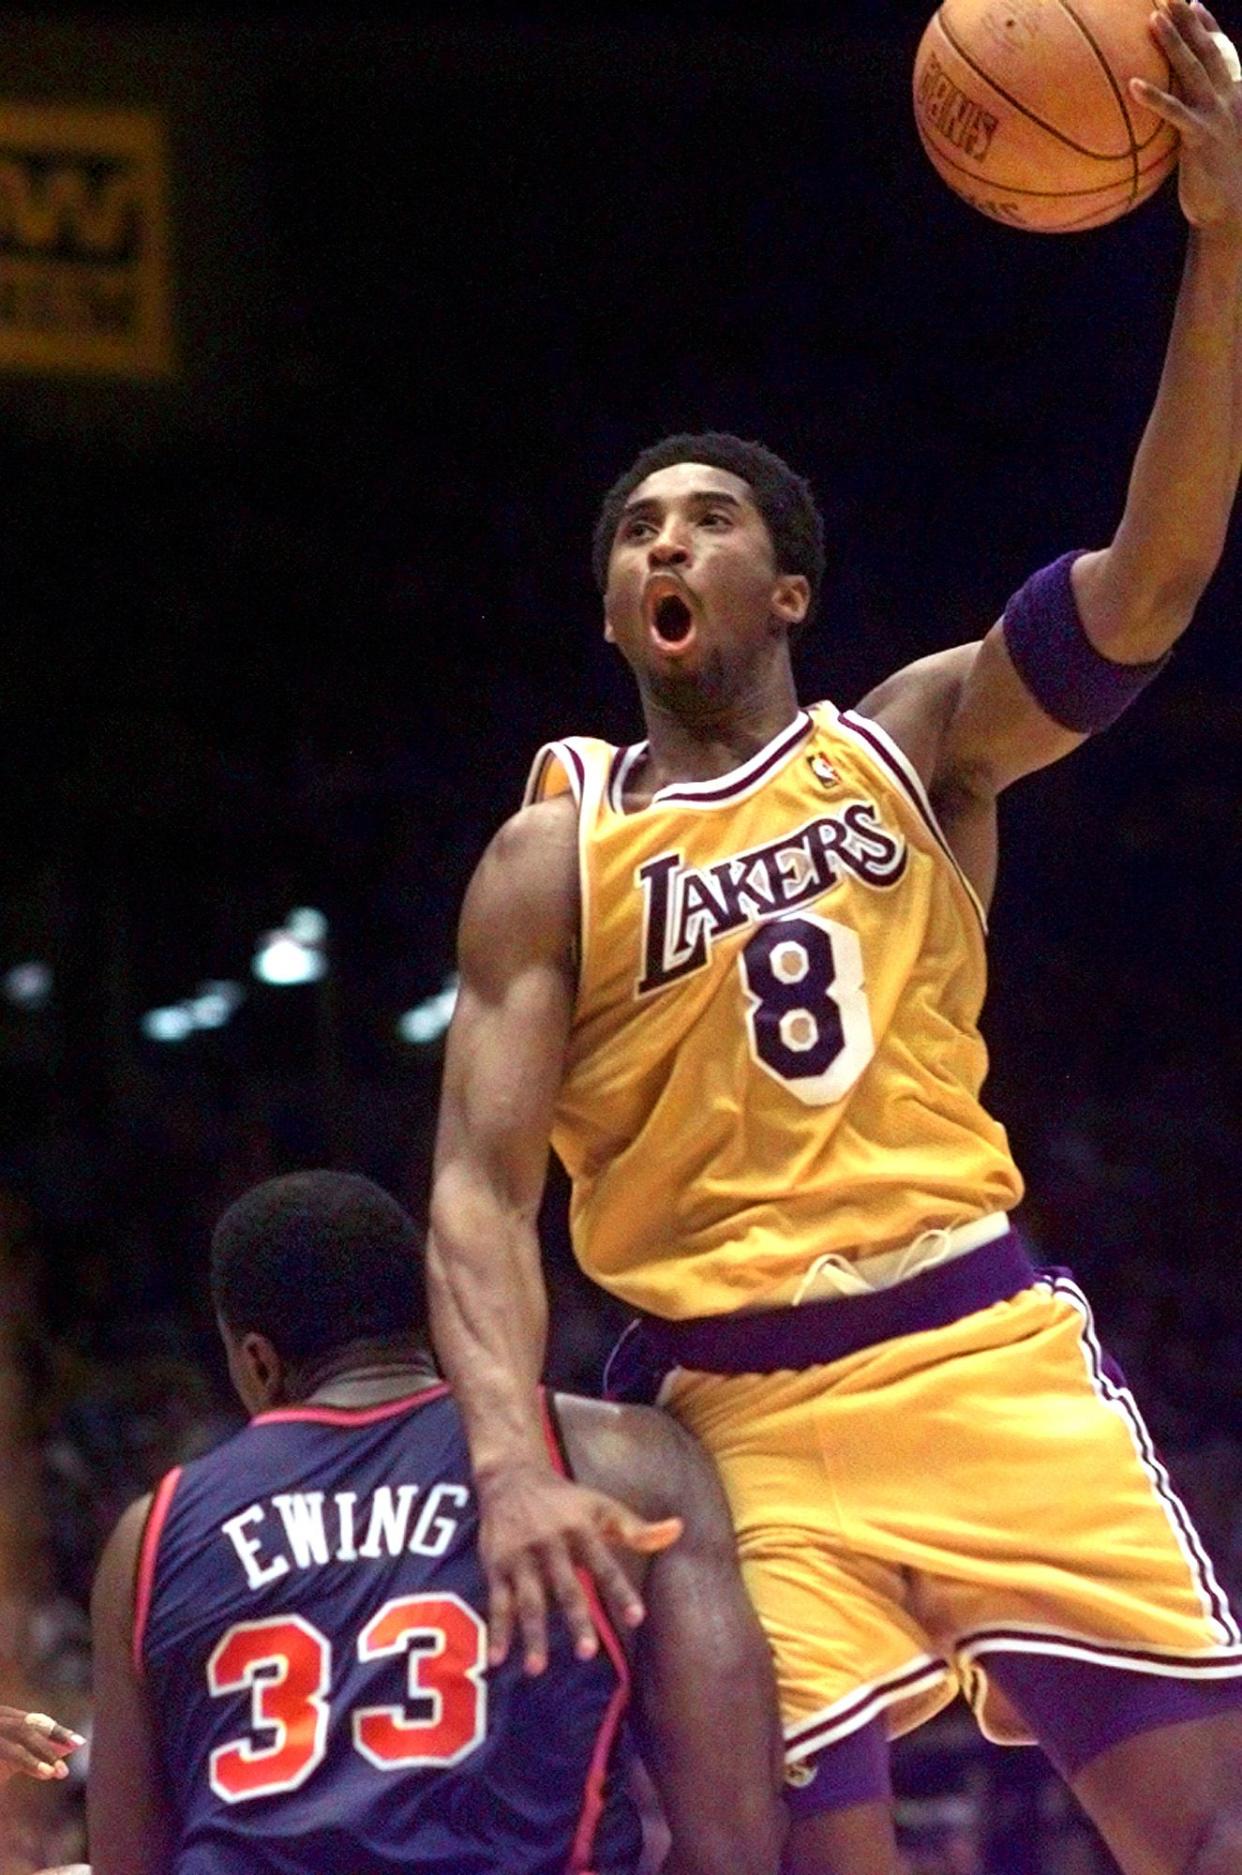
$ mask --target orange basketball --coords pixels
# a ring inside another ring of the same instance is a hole
[[[949,186],[981,212],[1018,228],[1042,232],[1083,230],[1119,218],[1151,195],[1176,164],[1180,142],[1175,130],[1132,98],[1128,81],[1137,75],[1166,91],[1173,90],[1168,61],[1149,32],[1152,0],[945,0],[923,34],[914,70],[914,104],[919,135],[936,169]]]

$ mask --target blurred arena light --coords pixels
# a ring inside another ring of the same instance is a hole
[[[54,983],[53,973],[49,965],[41,961],[29,960],[11,967],[0,978],[0,991],[11,1004],[23,1010],[36,1011],[44,1008],[51,999]]]
[[[193,997],[176,1004],[150,1010],[140,1018],[140,1029],[148,1039],[163,1043],[181,1042],[197,1031],[222,1028],[245,999],[241,984],[224,980],[212,980],[201,984]]]
[[[194,1032],[195,1024],[186,1005],[175,1005],[148,1010],[140,1019],[140,1029],[148,1039],[163,1043],[181,1042]]]
[[[328,922],[324,913],[316,908],[306,907],[297,907],[289,913],[284,926],[286,933],[299,942],[312,947],[322,947],[326,941],[328,933]]]
[[[313,983],[324,978],[328,967],[325,947],[329,925],[323,913],[311,907],[298,907],[289,913],[283,926],[264,935],[261,939],[252,961],[253,974],[262,982],[281,987]]]
[[[426,1045],[440,1037],[449,1025],[458,996],[459,977],[454,973],[447,977],[441,990],[406,1012],[397,1020],[396,1030],[402,1040],[413,1045]]]
[[[217,1029],[224,1026],[244,1000],[244,992],[240,984],[226,980],[212,980],[201,984],[194,997],[184,1006],[192,1016],[195,1026],[202,1029]]]

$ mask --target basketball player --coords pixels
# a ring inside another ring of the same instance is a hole
[[[745,1577],[777,1657],[792,1813],[787,1869],[871,1875],[894,1868],[886,1741],[964,1692],[990,1738],[1044,1744],[1130,1875],[1242,1871],[1242,1636],[1118,1375],[1101,1355],[1086,1302],[1066,1275],[1037,1273],[1009,1217],[1022,1192],[1003,1132],[980,1106],[984,914],[995,876],[997,794],[1109,724],[1152,677],[1187,624],[1220,555],[1242,462],[1242,103],[1201,9],[1173,0],[1152,21],[1181,93],[1135,92],[1182,133],[1181,198],[1193,230],[1164,373],[1114,540],[1035,573],[984,639],[920,660],[849,711],[797,704],[788,648],[819,596],[823,533],[807,487],[766,449],[719,435],[672,438],[643,454],[605,499],[595,541],[606,629],[636,678],[647,736],[623,751],[584,737],[549,745],[534,766],[529,805],[500,831],[478,867],[460,921],[461,991],[447,1053],[430,1250],[435,1343],[463,1408],[481,1500],[494,1660],[519,1640],[531,1669],[543,1661],[549,1597],[589,1647],[590,1614],[570,1565],[587,1562],[620,1622],[642,1613],[616,1557],[596,1569],[600,1506],[548,1464],[537,1417],[546,1310],[535,1227],[550,1135],[572,1176],[575,1249],[588,1274],[639,1312],[619,1363],[623,1382],[648,1382],[717,1459],[735,1521]]]
[[[580,1660],[566,1628],[549,1632],[545,1674],[487,1667],[475,1504],[459,1412],[425,1351],[422,1258],[413,1222],[393,1199],[360,1177],[313,1171],[262,1183],[226,1211],[212,1239],[212,1289],[234,1381],[253,1422],[232,1440],[169,1476],[121,1519],[100,1565],[93,1601],[96,1718],[88,1787],[93,1875],[497,1875],[627,1875],[636,1868],[641,1837],[626,1793],[631,1673],[643,1746],[672,1830],[671,1875],[776,1875],[781,1827],[779,1734],[769,1654],[739,1579],[727,1509],[710,1465],[687,1434],[660,1413],[544,1394],[538,1406],[549,1464],[598,1498],[605,1533],[614,1519],[639,1557],[649,1625],[631,1661],[600,1613],[601,1648]]]

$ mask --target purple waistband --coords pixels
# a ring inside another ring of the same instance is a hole
[[[999,1238],[887,1288],[856,1296],[822,1299],[771,1311],[739,1312],[674,1321],[643,1316],[637,1330],[644,1359],[664,1370],[677,1366],[715,1373],[763,1373],[800,1369],[829,1362],[899,1336],[943,1326],[1013,1296],[1031,1285],[1037,1273],[1019,1236],[1011,1229]]]

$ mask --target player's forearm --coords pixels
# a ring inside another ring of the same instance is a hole
[[[1124,515],[1110,554],[1129,604],[1110,608],[1091,633],[1101,651],[1125,661],[1140,662],[1159,658],[1185,627],[1221,555],[1242,467],[1242,232],[1191,233],[1186,265],[1157,398],[1136,457]]]
[[[546,1351],[547,1301],[534,1222],[513,1212],[444,1171],[436,1180],[427,1258],[428,1290],[433,1343],[445,1376],[450,1381],[464,1416],[475,1474],[481,1479],[512,1464],[548,1462],[536,1394]]]

